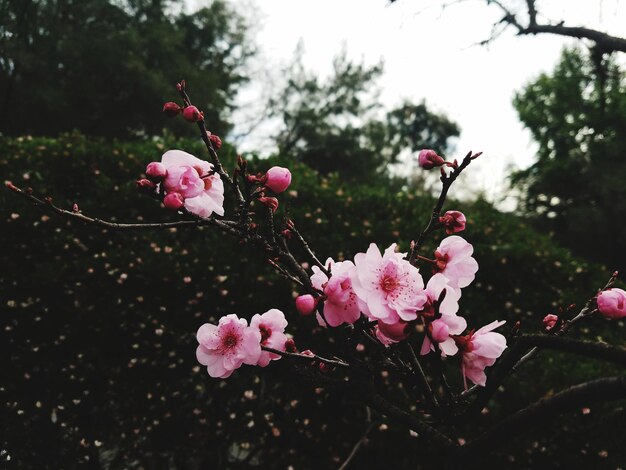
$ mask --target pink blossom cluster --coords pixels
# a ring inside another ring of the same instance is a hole
[[[317,309],[317,318],[321,325],[333,327],[355,323],[363,315],[370,321],[375,323],[375,334],[380,342],[387,345],[406,339],[417,323],[423,325],[425,333],[421,350],[422,355],[437,351],[443,357],[452,356],[460,352],[462,356],[462,369],[464,376],[479,385],[485,386],[484,368],[492,365],[506,347],[506,340],[503,335],[491,331],[505,322],[495,322],[465,336],[461,336],[468,326],[463,317],[457,315],[462,288],[467,287],[474,279],[479,265],[473,257],[473,246],[455,234],[444,239],[434,253],[436,259],[430,260],[434,273],[426,284],[418,268],[409,262],[405,253],[397,252],[395,243],[382,252],[373,242],[366,252],[356,254],[353,261],[348,260],[337,262],[329,258],[326,262],[325,271],[314,265],[311,283],[318,296],[304,294],[296,299],[296,308],[303,314],[308,314]],[[452,226],[458,218],[458,214],[451,214],[448,221]]]
[[[255,314],[248,325],[247,319],[239,318],[234,314],[227,315],[219,319],[218,325],[206,323],[199,328],[196,338],[199,344],[196,351],[196,355],[199,362],[206,367],[210,376],[216,378],[227,378],[243,364],[254,365],[265,367],[273,360],[281,359],[279,355],[263,348],[269,348],[280,351],[285,351],[288,338],[284,333],[287,323],[284,315],[280,310],[272,309],[262,314]]]
[[[224,187],[220,176],[213,172],[213,165],[206,161],[201,160],[190,154],[179,150],[169,150],[162,157],[161,162],[151,162],[146,169],[146,174],[156,187],[157,193],[163,197],[163,203],[168,209],[177,210],[185,209],[189,212],[205,219],[213,214],[224,215]]]

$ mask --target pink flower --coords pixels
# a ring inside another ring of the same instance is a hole
[[[410,324],[401,320],[393,324],[386,324],[380,321],[378,323],[375,328],[375,334],[379,341],[386,346],[404,340],[410,334]]]
[[[291,182],[292,176],[289,169],[278,166],[274,166],[267,171],[265,177],[265,186],[269,188],[276,193],[280,193],[286,190],[289,186]]]
[[[465,319],[456,315],[441,315],[441,317],[431,322],[428,326],[428,334],[424,338],[421,349],[420,354],[425,355],[432,351],[437,350],[432,342],[437,343],[442,357],[451,356],[455,355],[459,349],[452,335],[460,335],[466,329],[467,324]]]
[[[370,318],[389,324],[397,323],[401,319],[405,321],[410,321],[417,318],[417,311],[421,309],[427,300],[422,277],[418,269],[413,266],[404,258],[404,254],[395,252],[396,244],[392,244],[382,255],[376,245],[371,243],[366,253],[358,253],[355,257],[355,264],[356,268],[353,272],[352,283],[355,292],[358,298],[360,310]]]
[[[608,319],[617,319],[626,317],[626,293],[624,290],[617,288],[611,288],[599,293],[597,297],[597,303],[599,312]]]
[[[435,167],[439,167],[445,163],[445,160],[440,156],[433,150],[428,149],[424,149],[419,152],[418,157],[418,162],[421,167],[427,170],[429,170]]]
[[[466,217],[462,212],[458,211],[447,211],[443,216],[439,217],[438,221],[445,229],[448,235],[459,232],[463,231],[465,229],[466,221]]]
[[[326,264],[331,272],[330,280],[318,266],[312,266],[313,274],[311,277],[311,281],[314,288],[324,292],[325,298],[323,311],[327,324],[332,327],[338,326],[344,323],[354,323],[360,316],[360,312],[356,294],[353,288],[353,281],[355,266],[351,261],[335,262],[330,258],[328,258]]]
[[[554,327],[558,321],[558,316],[553,314],[548,314],[543,318],[543,322],[544,328],[548,331],[549,331],[554,328]]]
[[[259,360],[261,353],[261,332],[255,328],[248,327],[246,319],[239,319],[236,315],[232,314],[220,318],[218,325],[205,324],[200,327],[197,333],[197,340],[199,344],[196,353],[198,361],[203,365],[207,366],[207,370],[210,376],[216,378],[227,378],[238,368],[243,364],[255,365]]]
[[[163,203],[165,207],[171,210],[177,210],[181,209],[184,205],[184,199],[181,194],[173,192],[166,195],[163,200]]]
[[[458,301],[461,295],[460,290],[455,288],[450,285],[450,281],[442,273],[435,273],[428,282],[424,291],[427,297],[427,299],[419,313],[424,317],[428,318],[432,318],[436,315],[435,306],[440,314],[453,315],[459,310]],[[445,295],[440,305],[437,305],[444,290],[445,290]]]
[[[464,337],[455,337],[457,344],[463,355],[462,362],[462,372],[465,378],[469,379],[474,383],[481,386],[485,386],[486,382],[486,376],[484,369],[494,364],[496,360],[502,353],[506,347],[506,339],[503,335],[491,331],[503,325],[506,321],[495,321]]]
[[[315,311],[317,304],[317,299],[310,294],[305,294],[297,297],[295,301],[296,308],[301,315],[305,316],[309,315]]]
[[[218,174],[211,174],[213,167],[211,163],[199,159],[188,153],[178,150],[170,150],[163,155],[161,163],[165,166],[167,173],[163,186],[167,194],[176,193],[180,194],[184,201],[184,206],[187,211],[201,217],[208,217],[212,214],[224,215],[223,203],[224,199],[224,185]]]
[[[260,345],[285,352],[285,346],[288,338],[284,333],[287,323],[284,315],[279,309],[272,309],[261,315],[257,314],[252,317],[250,327],[260,332]],[[271,360],[278,360],[281,356],[277,354],[262,350],[258,360],[257,365],[264,367],[268,365]]]
[[[473,250],[473,246],[459,236],[454,235],[444,239],[435,252],[436,262],[436,267],[449,281],[449,285],[454,288],[462,288],[468,286],[474,279],[478,268],[478,264],[472,256]]]

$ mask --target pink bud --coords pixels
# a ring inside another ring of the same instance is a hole
[[[296,308],[301,315],[306,316],[311,314],[316,308],[317,302],[316,298],[309,294],[304,294],[306,295],[301,295],[297,297],[295,302]]]
[[[77,203],[74,203],[72,208],[72,212],[77,213],[81,212],[80,211],[79,207]]]
[[[295,342],[292,338],[288,338],[285,342],[285,351],[294,353],[297,352],[297,348],[296,347]]]
[[[598,311],[604,316],[610,319],[617,319],[626,317],[626,293],[624,290],[617,288],[610,288],[598,294],[597,299]]]
[[[439,223],[445,228],[448,235],[459,232],[464,231],[466,223],[466,218],[462,212],[458,211],[447,211],[443,216],[439,217]]]
[[[181,80],[181,82],[177,83],[176,87],[178,91],[184,91],[185,89],[185,80]]]
[[[547,331],[549,331],[554,328],[558,321],[558,316],[553,314],[548,314],[542,319],[544,327]]]
[[[260,203],[265,205],[270,208],[272,212],[276,212],[277,209],[279,204],[278,205],[278,200],[274,197],[267,197],[263,196],[258,198],[258,200]]]
[[[153,190],[156,186],[155,183],[147,179],[143,178],[142,179],[138,179],[136,182],[137,187],[140,189],[149,191]]]
[[[159,162],[152,162],[147,165],[146,172],[147,176],[151,179],[155,181],[160,181],[164,179],[167,175],[167,171],[166,166]]]
[[[449,336],[449,328],[447,324],[441,319],[437,319],[432,322],[429,326],[430,331],[432,340],[438,343],[445,341]]]
[[[164,197],[163,202],[166,208],[173,210],[178,210],[183,207],[184,203],[184,199],[182,195],[178,193],[174,192],[170,192]]]
[[[215,148],[219,150],[222,146],[222,141],[220,137],[214,134],[210,134],[209,137],[209,139],[212,144]]]
[[[183,113],[183,118],[189,122],[193,122],[202,121],[204,118],[203,113],[202,113],[194,106],[188,106],[184,108]]]
[[[313,352],[310,350],[308,349],[303,351],[299,354],[306,356],[313,357],[315,356]]]
[[[5,181],[5,186],[9,189],[13,191],[18,191],[19,189],[10,181]]]
[[[401,341],[407,337],[410,332],[410,324],[401,320],[393,324],[388,324],[378,321],[378,327],[379,331],[387,338],[395,342]]]
[[[177,103],[173,102],[166,102],[163,107],[163,112],[166,116],[170,117],[174,117],[178,115],[182,110],[182,109]]]
[[[269,188],[276,193],[280,193],[286,190],[289,186],[291,182],[292,177],[290,171],[286,168],[275,166],[268,170],[264,177],[265,181],[265,186]]]
[[[444,159],[440,156],[433,150],[428,149],[424,149],[419,152],[418,159],[419,164],[423,169],[429,170],[435,167],[440,167],[445,163]]]

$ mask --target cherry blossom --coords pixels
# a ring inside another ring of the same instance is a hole
[[[284,331],[288,323],[283,313],[277,309],[271,309],[261,315],[256,314],[251,318],[250,327],[259,331],[261,336],[260,343],[263,346],[282,351],[285,351],[285,345],[288,338],[285,334]],[[258,360],[257,365],[264,367],[268,365],[271,360],[278,360],[281,356],[277,354],[262,350]]]
[[[438,345],[442,357],[451,356],[455,355],[459,349],[453,337],[455,335],[460,335],[467,327],[467,323],[465,319],[456,315],[441,315],[441,317],[433,321],[428,324],[428,333],[424,338],[420,352],[421,355],[425,355],[432,351],[436,350],[434,342]]]
[[[210,376],[216,378],[227,378],[238,368],[243,364],[256,365],[262,352],[260,344],[262,336],[258,328],[248,327],[246,319],[239,319],[234,313],[220,318],[218,325],[206,323],[200,327],[197,333],[197,340],[199,345],[196,351],[196,357],[201,364],[207,366],[207,370]]]
[[[208,217],[212,214],[224,215],[223,203],[224,199],[224,188],[223,183],[218,174],[211,174],[213,167],[211,163],[201,160],[190,154],[179,150],[170,150],[163,155],[161,163],[153,162],[148,165],[147,171],[158,176],[163,179],[162,184],[167,195],[174,194],[180,195],[184,202],[184,208],[188,211],[201,217]],[[171,196],[166,207],[175,209],[180,208],[178,202],[180,198]]]
[[[380,321],[375,327],[375,334],[381,343],[387,346],[394,343],[404,340],[410,332],[410,324],[401,320],[393,324],[386,324]]]
[[[374,320],[379,320],[388,324],[396,324],[399,320],[410,321],[417,318],[417,311],[421,309],[427,300],[422,277],[418,269],[411,265],[405,258],[405,254],[395,252],[396,244],[392,244],[382,255],[376,245],[371,243],[366,253],[358,253],[355,257],[355,267],[352,284],[357,295],[361,311]]]
[[[351,261],[334,262],[331,258],[328,258],[326,263],[331,273],[330,279],[318,266],[312,266],[313,274],[311,277],[311,282],[313,287],[323,292],[325,297],[323,312],[326,323],[333,328],[344,323],[354,323],[360,317],[360,311],[353,285],[355,266]]]
[[[278,193],[284,192],[289,186],[291,182],[292,176],[290,170],[286,168],[278,166],[274,166],[267,171],[264,178],[266,187],[270,188],[273,192]]]
[[[439,217],[438,221],[445,229],[448,235],[455,233],[460,232],[464,230],[466,225],[466,217],[461,211],[447,211],[443,216]]]
[[[455,337],[458,346],[463,355],[461,368],[464,378],[469,379],[474,383],[481,386],[485,386],[486,382],[486,376],[484,369],[494,364],[496,360],[502,353],[506,347],[506,339],[502,334],[491,331],[503,325],[506,321],[495,321],[464,337]]]
[[[436,262],[436,269],[444,275],[449,281],[450,287],[459,288],[467,287],[474,279],[478,268],[478,264],[472,256],[473,250],[473,246],[462,238],[458,236],[454,235],[444,239],[435,252]]]

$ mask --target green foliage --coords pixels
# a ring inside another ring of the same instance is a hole
[[[331,354],[340,338],[334,331],[321,331],[312,317],[298,317],[293,304],[294,286],[277,276],[262,254],[207,228],[160,231],[118,232],[72,222],[36,209],[5,189],[0,194],[3,269],[0,273],[0,356],[3,366],[0,388],[0,420],[11,432],[0,436],[0,445],[18,466],[63,467],[68,462],[112,468],[186,468],[333,468],[347,455],[366,427],[365,412],[351,397],[305,384],[299,386],[280,361],[262,370],[245,366],[227,381],[211,380],[194,359],[196,328],[231,312],[248,318],[274,307],[284,309],[299,347]],[[473,243],[480,268],[474,285],[464,291],[460,311],[473,326],[506,318],[505,332],[519,319],[525,332],[539,331],[543,315],[561,305],[584,302],[609,277],[606,271],[576,258],[527,226],[523,219],[500,213],[486,203],[460,204],[450,200],[446,209],[462,209],[470,220],[464,236]],[[134,179],[167,149],[179,147],[202,157],[202,143],[166,138],[143,142],[107,141],[73,134],[56,139],[38,138],[3,139],[0,143],[0,173],[20,186],[31,186],[38,195],[50,194],[58,205],[70,208],[75,201],[86,214],[124,222],[176,220],[180,217],[135,190]],[[294,185],[280,197],[279,222],[286,209],[321,258],[349,258],[375,241],[381,248],[397,241],[403,250],[425,224],[434,202],[431,198],[347,182],[337,175],[322,176],[290,156],[265,160],[250,159],[251,169],[263,170],[276,163],[291,167]],[[619,432],[608,436],[605,424],[597,425],[595,407],[588,420],[566,422],[568,441],[556,439],[565,432],[556,428],[533,434],[540,447],[531,446],[531,437],[520,438],[514,450],[495,450],[490,462],[497,468],[529,468],[529,462],[560,462],[598,468],[598,451],[609,450],[607,464],[620,462]],[[545,352],[539,372],[504,384],[510,398],[496,410],[508,411],[555,388],[611,372],[571,358],[565,369],[559,357]],[[370,437],[375,444],[363,448],[354,464],[361,468],[414,468],[425,463],[426,450],[405,430],[391,425],[387,431],[374,429]],[[612,341],[623,337],[623,323],[592,319],[578,335]],[[400,389],[390,377],[383,392],[396,396],[407,410],[415,406],[414,391]],[[491,421],[491,414],[458,435],[467,439]],[[462,386],[455,359],[446,363],[454,387]],[[227,169],[234,166],[235,152],[226,145],[222,152]],[[623,421],[623,409],[613,409],[612,421]],[[421,253],[427,256],[438,243],[435,239]],[[590,451],[584,456],[577,451],[585,444]],[[599,426],[602,440],[592,438]],[[586,435],[576,437],[581,425]]]
[[[536,215],[543,227],[553,230],[558,240],[580,254],[608,263],[615,268],[626,268],[626,225],[620,222],[626,217],[626,160],[624,153],[626,146],[626,74],[611,57],[604,59],[593,52],[587,55],[579,49],[570,49],[563,52],[560,62],[552,73],[543,74],[515,97],[514,104],[524,125],[529,128],[539,147],[536,162],[527,169],[516,173],[512,180],[524,190],[524,211]]]
[[[247,36],[247,26],[243,18],[222,0],[216,0],[193,14],[173,13],[182,9],[182,2],[167,0],[42,0],[38,1],[0,0],[0,15],[3,19],[0,25],[0,131],[9,135],[28,133],[54,135],[61,131],[79,129],[92,135],[121,136],[160,133],[166,122],[160,112],[163,102],[177,99],[174,84],[184,78],[189,82],[198,106],[204,110],[209,128],[219,134],[225,134],[230,128],[228,117],[237,87],[246,79],[244,63],[253,51]]]
[[[375,83],[383,71],[382,63],[371,67],[350,62],[344,53],[335,58],[333,65],[333,74],[324,82],[304,69],[299,55],[290,71],[287,84],[272,104],[273,113],[282,120],[283,128],[276,138],[280,154],[294,157],[323,174],[338,172],[344,180],[364,181],[386,173],[390,163],[396,163],[403,153],[412,153],[423,148],[432,148],[443,153],[448,147],[448,139],[459,135],[459,127],[447,118],[429,111],[424,103],[416,104],[407,102],[381,116],[381,105],[375,91]]]

